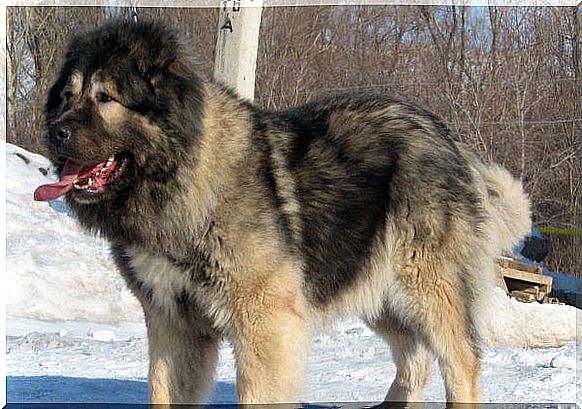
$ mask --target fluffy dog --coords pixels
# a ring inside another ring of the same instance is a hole
[[[244,100],[224,86],[201,79],[194,70],[189,47],[161,23],[113,21],[72,39],[60,75],[50,90],[46,104],[47,145],[62,181],[37,189],[37,200],[49,200],[62,194],[82,226],[109,239],[118,269],[144,308],[149,341],[149,388],[152,403],[204,402],[210,389],[220,340],[226,337],[234,347],[237,369],[237,392],[241,403],[292,402],[299,400],[311,334],[319,325],[344,316],[359,316],[389,343],[398,369],[386,399],[407,402],[418,400],[436,357],[444,379],[447,401],[478,402],[480,313],[487,289],[494,281],[494,259],[530,230],[529,204],[520,184],[500,167],[485,165],[459,143],[439,118],[420,108],[383,95],[339,95],[281,112],[268,112]]]

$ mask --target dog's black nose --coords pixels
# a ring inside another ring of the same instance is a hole
[[[70,138],[72,134],[71,128],[65,125],[57,127],[56,132],[57,137],[63,140],[66,140]]]

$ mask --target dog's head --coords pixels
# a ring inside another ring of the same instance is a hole
[[[77,36],[70,43],[60,74],[49,92],[45,107],[46,123],[46,141],[51,158],[60,174],[61,181],[66,180],[70,183],[66,199],[73,208],[86,208],[126,200],[138,192],[142,193],[157,183],[167,183],[176,172],[178,164],[192,154],[200,128],[202,99],[202,84],[193,71],[187,47],[182,43],[174,31],[166,28],[160,23],[112,21],[94,30]]]

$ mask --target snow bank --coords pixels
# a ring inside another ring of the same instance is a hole
[[[576,341],[576,320],[577,308],[565,305],[530,303],[523,303],[511,298],[500,288],[495,288],[491,294],[491,300],[487,314],[486,340],[490,346],[500,345],[530,348],[559,347]]]
[[[33,154],[13,145],[6,144],[6,179],[6,229],[7,315],[11,316],[45,320],[80,320],[98,322],[141,321],[142,315],[138,304],[117,272],[109,256],[107,243],[83,232],[68,212],[65,204],[61,199],[47,203],[33,201],[33,191],[39,185],[54,180],[50,164],[46,158]],[[46,177],[39,168],[48,171]]]
[[[122,279],[117,273],[109,256],[107,243],[85,233],[68,213],[66,205],[60,200],[44,203],[34,202],[32,196],[34,188],[54,178],[50,174],[46,176],[39,171],[39,167],[51,170],[48,160],[7,143],[7,312],[8,316],[45,320],[74,320],[104,323],[116,323],[121,321],[142,322],[142,313],[137,302],[126,288]],[[487,340],[490,345],[508,345],[520,347],[555,347],[576,341],[576,308],[558,305],[524,304],[508,298],[502,290],[498,289],[491,293],[490,309],[487,313]],[[108,339],[114,337],[107,333],[96,333],[94,337]],[[28,160],[28,164],[16,154],[24,155]]]

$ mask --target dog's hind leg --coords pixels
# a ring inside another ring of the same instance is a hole
[[[447,402],[472,403],[479,401],[478,381],[480,370],[480,354],[475,335],[476,330],[473,325],[470,309],[469,293],[462,291],[463,286],[450,277],[447,279],[437,280],[432,288],[426,286],[422,294],[416,296],[423,297],[422,306],[417,312],[416,322],[419,330],[429,347],[437,356],[445,385]]]
[[[218,349],[220,338],[211,328],[202,316],[187,317],[169,314],[153,307],[144,309],[148,334],[150,364],[148,378],[151,404],[205,403],[213,385],[213,374],[218,355]]]
[[[435,358],[434,353],[430,350],[425,341],[417,334],[407,328],[401,326],[386,316],[368,325],[390,345],[392,355],[397,368],[396,376],[385,398],[386,401],[407,403],[418,402],[422,400],[422,393],[425,385],[430,375]]]
[[[441,372],[445,385],[447,402],[460,403],[477,403],[480,399],[478,383],[480,374],[479,317],[484,302],[483,298],[484,294],[478,285],[487,286],[489,282],[483,277],[480,283],[476,277],[470,274],[471,262],[462,265],[458,262],[451,262],[441,266],[440,273],[434,281],[432,286],[425,286],[423,294],[423,303],[421,329],[431,348],[437,355]],[[485,278],[488,267],[484,258],[479,271]]]
[[[445,385],[447,400],[449,402],[464,403],[478,403],[480,400],[480,396],[478,383],[480,371],[480,351],[475,345],[470,336],[465,333],[465,328],[440,328],[434,336],[436,342],[434,346],[437,351],[441,373],[443,377]]]
[[[389,398],[400,398],[401,394],[408,400],[417,398],[414,394],[429,374],[431,352],[438,359],[445,386],[447,402],[470,403],[479,402],[478,383],[480,367],[477,333],[473,320],[475,301],[470,286],[475,284],[456,271],[462,270],[456,263],[450,263],[447,267],[437,259],[430,260],[427,255],[427,260],[416,260],[415,268],[409,271],[403,270],[392,286],[384,315],[392,317],[391,320],[384,318],[386,331],[397,334],[387,338],[393,348],[398,369],[397,379],[390,392]],[[427,372],[422,371],[423,364]],[[398,324],[391,325],[392,320]]]

